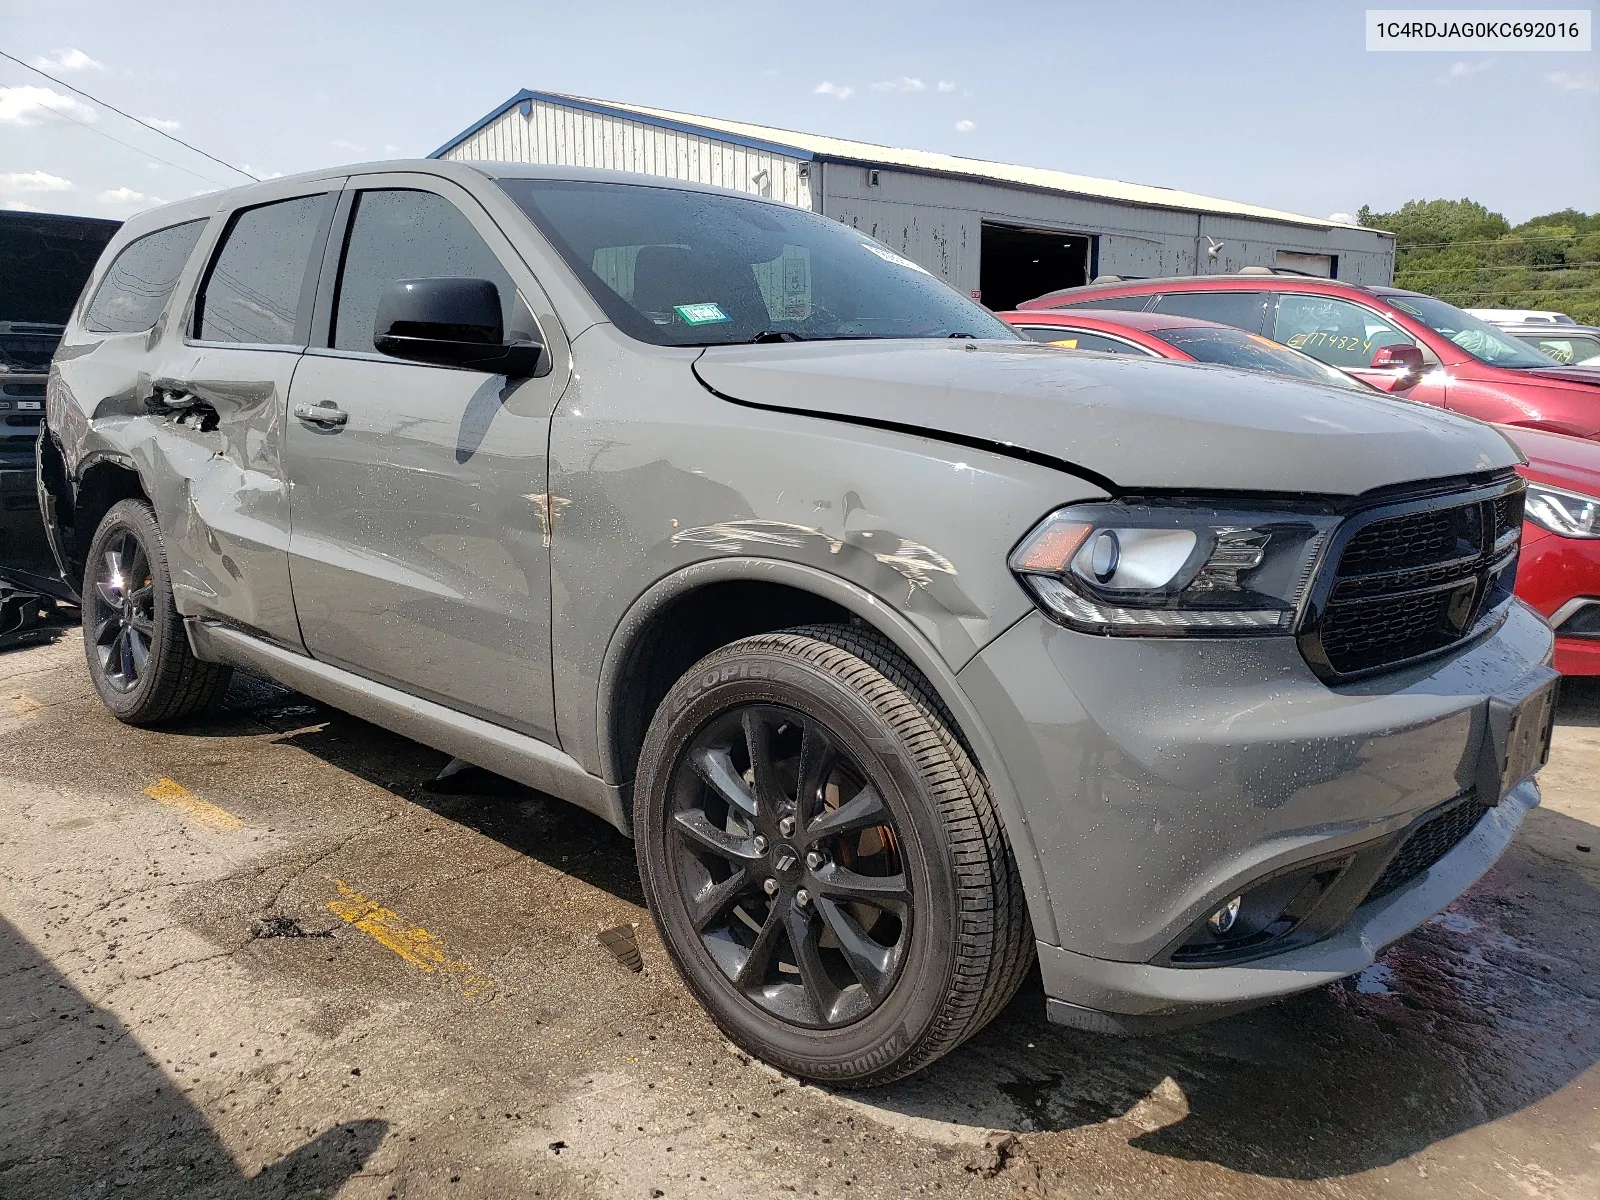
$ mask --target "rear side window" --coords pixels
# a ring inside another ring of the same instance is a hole
[[[142,332],[151,328],[160,316],[207,221],[203,218],[162,229],[132,241],[115,256],[85,313],[85,327],[93,332],[116,333]]]
[[[201,341],[267,345],[303,345],[305,340],[297,334],[302,310],[309,319],[309,303],[301,303],[314,250],[320,250],[326,195],[316,195],[264,205],[237,213],[217,253],[197,305],[194,336]]]
[[[455,276],[486,279],[496,284],[501,301],[503,329],[512,330],[516,287],[500,261],[459,208],[441,196],[417,190],[387,189],[359,193],[346,246],[335,314],[332,344],[337,349],[373,352],[377,308],[384,291],[396,280]]]
[[[1251,332],[1260,332],[1266,296],[1260,292],[1223,292],[1195,291],[1165,294],[1159,297],[1152,310],[1162,313],[1185,316],[1231,326]]]
[[[1126,342],[1096,333],[1058,326],[1022,326],[1020,330],[1033,340],[1069,349],[1089,350],[1117,354],[1150,355],[1149,351]]]

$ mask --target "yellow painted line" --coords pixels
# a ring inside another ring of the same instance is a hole
[[[193,794],[171,778],[161,778],[145,790],[145,794],[159,803],[182,812],[197,824],[214,831],[225,832],[240,828],[244,822],[234,814]]]
[[[468,963],[451,958],[441,939],[419,926],[411,926],[394,911],[363,895],[341,880],[335,879],[341,897],[327,902],[328,909],[409,963],[425,972],[461,976],[466,995],[470,997],[495,986],[494,981],[476,974]]]

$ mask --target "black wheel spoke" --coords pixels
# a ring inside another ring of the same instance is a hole
[[[751,819],[757,816],[757,805],[742,777],[734,768],[730,755],[726,749],[708,749],[693,754],[690,761],[696,773],[724,800]]]
[[[784,924],[805,992],[815,1011],[818,1023],[829,1023],[837,995],[837,990],[828,976],[818,945],[820,930],[819,924],[808,911],[792,904],[785,915]]]
[[[758,861],[761,857],[749,840],[739,838],[714,826],[702,810],[694,809],[674,814],[675,827],[680,834],[697,845],[701,849],[739,865]]]
[[[118,673],[126,680],[130,681],[136,676],[133,664],[132,637],[131,631],[124,627],[118,635],[115,645],[115,650],[118,666]]]
[[[747,867],[736,868],[725,880],[713,883],[694,899],[691,914],[696,930],[703,933],[708,927],[725,915],[735,900],[751,886],[750,873]]]
[[[742,714],[742,722],[754,785],[754,797],[759,809],[772,819],[783,802],[777,782],[771,755],[773,730],[766,718],[755,709],[746,709]]]
[[[776,945],[785,928],[784,914],[785,906],[775,901],[769,908],[766,918],[757,937],[739,970],[734,982],[741,989],[747,990],[761,983],[768,973]]]
[[[98,646],[105,646],[112,642],[122,629],[122,625],[119,618],[114,614],[103,617],[96,622],[92,634],[94,643]]]
[[[875,826],[890,824],[890,818],[887,808],[875,789],[868,783],[855,797],[835,810],[825,813],[804,830],[805,841],[814,842]]]
[[[809,720],[804,723],[795,804],[796,821],[800,829],[806,829],[823,806],[822,790],[831,774],[838,759],[838,753],[831,739],[819,724]]]
[[[841,952],[853,973],[875,1003],[880,1000],[887,989],[895,959],[895,948],[882,945],[868,936],[847,911],[827,898],[819,898],[817,907],[837,941]]]
[[[101,603],[108,607],[121,609],[122,597],[119,589],[106,580],[97,580],[95,584],[95,591]]]
[[[864,875],[833,864],[828,864],[819,869],[815,876],[816,887],[820,895],[838,903],[858,902],[899,914],[903,914],[910,901],[910,892],[904,875],[880,876]]]
[[[133,674],[137,676],[142,676],[147,665],[149,657],[149,640],[134,626],[130,626],[127,632],[127,636],[131,661],[134,669]]]
[[[153,637],[154,629],[154,623],[152,618],[141,611],[135,610],[129,619],[130,626],[148,642]]]

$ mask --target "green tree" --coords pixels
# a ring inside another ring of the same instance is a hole
[[[1461,306],[1550,309],[1566,313],[1581,322],[1600,324],[1600,213],[1588,214],[1571,208],[1538,216],[1512,228],[1503,216],[1465,197],[1460,200],[1413,200],[1390,213],[1375,213],[1364,204],[1357,218],[1363,226],[1385,229],[1396,234],[1396,284]]]

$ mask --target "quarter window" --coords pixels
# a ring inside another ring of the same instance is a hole
[[[320,246],[326,194],[278,202],[244,210],[235,216],[212,266],[196,309],[195,336],[198,340],[260,345],[303,345],[303,338],[297,335],[307,274],[314,251]]]
[[[1259,332],[1265,297],[1261,292],[1232,292],[1186,291],[1164,294],[1158,298],[1151,311],[1206,320],[1251,332]]]
[[[1364,307],[1328,295],[1286,294],[1280,297],[1274,323],[1273,339],[1340,369],[1369,367],[1377,350],[1384,346],[1417,344],[1412,338]]]
[[[336,349],[374,352],[375,321],[380,297],[395,280],[443,277],[465,277],[491,280],[498,288],[503,311],[503,329],[512,331],[516,288],[505,268],[462,212],[445,198],[423,191],[399,189],[361,191],[357,199],[344,257],[331,342]]]
[[[205,224],[204,218],[155,231],[131,242],[114,258],[85,314],[85,327],[94,332],[117,333],[142,332],[152,327],[164,309]]]

